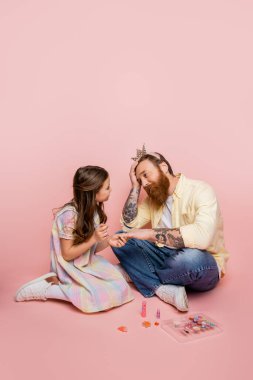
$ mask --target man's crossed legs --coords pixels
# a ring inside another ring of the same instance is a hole
[[[122,248],[112,248],[121,265],[133,282],[136,287],[144,297],[150,297],[155,294],[164,301],[174,306],[181,311],[188,311],[188,303],[185,288],[198,291],[207,291],[213,289],[219,281],[219,273],[217,264],[213,256],[209,252],[202,250],[189,248],[173,249],[166,247],[159,248],[154,244],[146,240],[130,239]]]

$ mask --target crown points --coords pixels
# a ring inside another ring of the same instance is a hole
[[[138,161],[141,157],[147,154],[146,148],[144,143],[142,149],[137,149],[136,157],[132,157],[132,158],[134,161]]]

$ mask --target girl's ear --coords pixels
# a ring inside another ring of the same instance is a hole
[[[160,163],[159,166],[160,168],[164,174],[168,173],[168,167],[166,163],[164,162]]]

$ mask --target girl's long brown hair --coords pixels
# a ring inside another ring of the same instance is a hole
[[[73,230],[74,244],[79,244],[86,241],[91,237],[95,230],[94,223],[94,216],[96,211],[99,215],[100,223],[106,223],[107,217],[104,211],[104,206],[102,202],[96,202],[96,195],[109,175],[106,170],[98,166],[87,166],[81,167],[75,173],[73,181],[73,199],[68,203],[63,206],[64,207],[68,205],[74,206],[77,212],[77,218],[74,231]]]

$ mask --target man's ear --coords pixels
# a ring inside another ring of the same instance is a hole
[[[164,174],[168,173],[168,167],[166,163],[164,162],[160,163],[159,166],[160,168]]]

